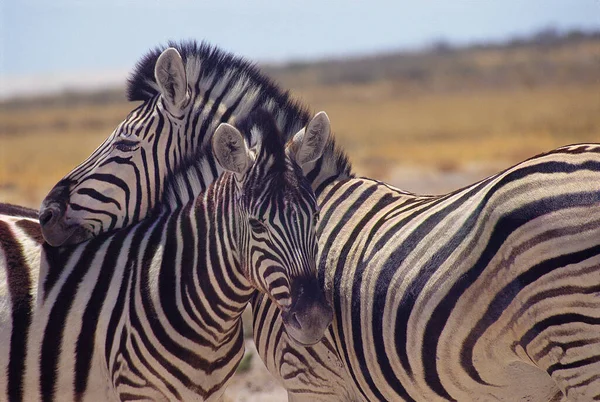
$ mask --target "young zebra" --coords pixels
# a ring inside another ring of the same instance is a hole
[[[283,133],[294,134],[310,121],[310,115],[290,100],[287,94],[281,91],[248,62],[205,44],[199,45],[193,42],[171,44],[170,48],[153,50],[139,62],[129,81],[128,92],[130,101],[143,101],[89,157],[59,182],[43,201],[40,211],[40,219],[46,241],[54,246],[78,243],[102,233],[132,225],[147,216],[165,210],[177,208],[193,199],[223,172],[211,155],[209,136],[221,122],[233,123],[259,108],[268,110],[275,118],[278,127]]]
[[[535,157],[463,189],[441,196],[416,196],[371,179],[350,177],[350,166],[338,163],[345,158],[329,144],[321,159],[304,167],[305,174],[311,178],[320,207],[318,277],[334,310],[334,321],[323,341],[305,348],[290,340],[271,301],[260,295],[253,300],[255,343],[267,367],[288,390],[290,401],[497,401],[588,401],[600,399],[600,158],[600,144],[571,145]]]
[[[200,197],[179,208],[147,218],[128,228],[102,235],[76,247],[62,248],[44,247],[38,282],[36,272],[29,272],[29,286],[14,274],[10,259],[0,267],[4,278],[1,303],[4,307],[0,329],[0,362],[6,375],[0,377],[0,399],[13,401],[173,400],[218,400],[243,355],[244,348],[240,315],[255,291],[264,292],[282,310],[288,333],[301,343],[315,343],[331,321],[331,311],[316,283],[316,237],[314,228],[318,215],[315,197],[299,166],[319,157],[329,133],[318,115],[309,126],[310,133],[297,144],[302,151],[286,156],[281,135],[269,114],[258,112],[249,121],[239,123],[252,147],[247,147],[245,137],[232,126],[222,123],[214,134],[212,142],[215,158],[225,171]],[[28,307],[18,303],[13,294],[28,294]],[[37,297],[30,291],[37,288]],[[18,314],[21,320],[10,319]]]

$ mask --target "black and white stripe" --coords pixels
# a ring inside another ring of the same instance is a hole
[[[43,240],[37,217],[37,211],[9,204],[0,204],[0,315],[2,324],[0,328],[0,356],[4,357],[20,355],[24,356],[26,352],[28,336],[31,326],[32,318],[31,313],[35,306],[40,256]],[[12,396],[17,395],[23,387],[23,378],[16,374],[23,371],[25,364],[24,360],[13,359],[9,361],[4,359],[4,374],[0,376],[0,388],[6,391],[2,400],[14,400]]]
[[[134,225],[110,234],[103,234],[77,246],[56,248],[44,244],[41,265],[31,261],[25,269],[6,257],[0,272],[9,277],[18,268],[28,279],[8,279],[1,284],[10,291],[2,294],[1,353],[0,399],[13,401],[184,400],[218,400],[244,352],[240,315],[251,297],[258,290],[264,292],[282,310],[285,323],[301,342],[320,338],[331,320],[331,313],[316,282],[316,199],[299,165],[307,162],[293,153],[286,155],[280,135],[269,115],[258,111],[240,125],[255,146],[246,148],[244,136],[231,126],[222,125],[214,135],[213,148],[216,160],[227,171],[196,199],[182,206],[142,220]],[[6,235],[2,233],[3,251],[11,238],[23,241],[25,234]],[[39,226],[33,225],[34,240],[40,240]],[[0,223],[2,229],[11,218],[6,213]],[[14,320],[16,314],[26,319]]]
[[[350,177],[338,169],[305,172],[313,178],[322,217],[319,227],[319,279],[334,309],[334,323],[323,341],[306,349],[289,340],[270,301],[260,295],[253,301],[255,338],[259,352],[270,371],[280,379],[294,401],[397,401],[472,400],[587,401],[600,399],[600,163],[600,144],[566,146],[530,159],[503,172],[452,193],[440,196],[417,196],[374,180]],[[336,152],[323,155],[322,159],[337,159]],[[328,163],[320,159],[315,166]]]
[[[89,157],[59,182],[42,203],[40,218],[46,240],[52,245],[75,244],[100,234],[131,225],[149,215],[181,206],[193,199],[220,175],[222,169],[215,163],[210,150],[210,135],[221,122],[235,123],[260,107],[272,113],[280,131],[293,134],[309,122],[310,114],[291,101],[287,93],[281,91],[248,62],[208,45],[189,42],[170,44],[171,48],[158,48],[146,55],[138,64],[129,81],[128,91],[130,100],[142,102]]]

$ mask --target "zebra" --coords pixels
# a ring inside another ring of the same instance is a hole
[[[320,155],[329,133],[319,113],[310,123],[297,145],[301,151],[285,154],[283,139],[269,113],[258,110],[237,125],[244,133],[225,123],[219,125],[211,140],[215,160],[225,172],[198,197],[182,207],[157,214],[115,232],[101,234],[80,245],[56,248],[43,243],[40,266],[31,262],[26,281],[16,276],[10,258],[2,261],[2,316],[0,354],[4,376],[0,376],[0,399],[12,401],[37,400],[51,401],[144,400],[219,400],[244,353],[241,314],[254,292],[265,292],[282,310],[288,333],[299,343],[308,344],[318,341],[331,321],[332,314],[316,281],[316,225],[318,213],[315,197],[300,167]],[[37,242],[41,242],[41,228],[30,221],[31,211],[15,211],[16,226],[23,227]],[[2,233],[3,251],[14,233]],[[5,212],[0,229],[7,227],[4,223],[11,215]],[[13,295],[28,295],[18,300]],[[10,319],[20,314],[21,320]]]
[[[285,133],[295,133],[309,122],[311,115],[267,78],[251,63],[208,44],[191,41],[179,43],[170,42],[168,47],[159,47],[151,51],[139,61],[128,82],[128,100],[141,102],[99,147],[84,161],[55,185],[41,204],[39,215],[45,240],[52,246],[76,244],[101,234],[132,225],[147,216],[183,205],[192,200],[221,174],[222,170],[212,157],[209,136],[221,122],[234,123],[259,108],[268,110],[274,117],[280,130]]]
[[[311,180],[320,205],[318,279],[334,309],[334,321],[323,341],[306,348],[289,339],[271,302],[258,294],[253,301],[254,337],[258,352],[268,368],[288,390],[289,401],[497,401],[583,401],[600,400],[600,144],[578,144],[559,148],[539,155],[457,191],[438,196],[414,195],[377,180],[353,177],[324,159],[339,160],[339,155],[330,152],[302,169]],[[334,168],[329,171],[319,168],[326,165]]]

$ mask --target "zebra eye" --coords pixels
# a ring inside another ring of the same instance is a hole
[[[133,151],[137,148],[139,143],[135,141],[125,140],[116,141],[113,145],[116,149],[122,152],[129,152]]]
[[[249,222],[252,230],[256,233],[263,233],[267,230],[263,222],[259,220],[250,217]]]
[[[313,215],[313,225],[316,226],[318,225],[320,218],[319,214],[318,212]]]

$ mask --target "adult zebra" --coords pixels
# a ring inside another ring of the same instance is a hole
[[[275,117],[279,130],[292,135],[306,125],[310,118],[308,112],[290,100],[288,94],[280,90],[253,66],[242,59],[205,44],[187,43],[170,43],[170,48],[153,50],[139,62],[129,81],[128,94],[129,100],[142,102],[89,157],[57,184],[42,203],[40,217],[45,238],[51,245],[76,244],[102,233],[131,225],[156,212],[178,207],[193,199],[221,174],[221,170],[211,154],[209,136],[222,121],[232,123],[259,108],[268,110]]]
[[[600,399],[600,189],[600,144],[583,144],[563,147],[535,157],[463,189],[441,196],[416,196],[371,179],[348,177],[336,168],[326,172],[320,166],[336,166],[319,159],[304,171],[312,179],[322,216],[319,226],[319,278],[334,309],[334,322],[323,341],[306,349],[289,340],[270,301],[258,295],[254,301],[254,335],[258,351],[269,369],[289,391],[290,401],[432,401],[436,400],[477,401],[503,400],[508,401],[588,401]]]
[[[9,401],[34,400],[218,400],[243,354],[241,313],[255,291],[265,292],[285,313],[288,331],[298,342],[315,343],[331,321],[331,311],[316,283],[315,267],[316,245],[315,224],[317,216],[316,200],[299,166],[320,155],[329,133],[320,113],[309,125],[309,135],[300,138],[300,152],[285,154],[282,139],[269,115],[258,112],[242,126],[253,147],[249,150],[243,135],[227,123],[219,126],[212,140],[216,161],[227,171],[198,198],[180,208],[163,212],[112,234],[104,234],[76,247],[56,248],[45,246],[37,284],[35,272],[29,272],[30,287],[10,276],[16,265],[4,264],[7,280],[2,284],[11,291],[2,295],[2,315],[0,354],[5,376],[0,376],[0,393]],[[29,292],[37,285],[37,299],[30,293],[28,309],[12,296]],[[26,325],[17,328],[7,311],[28,318]]]

